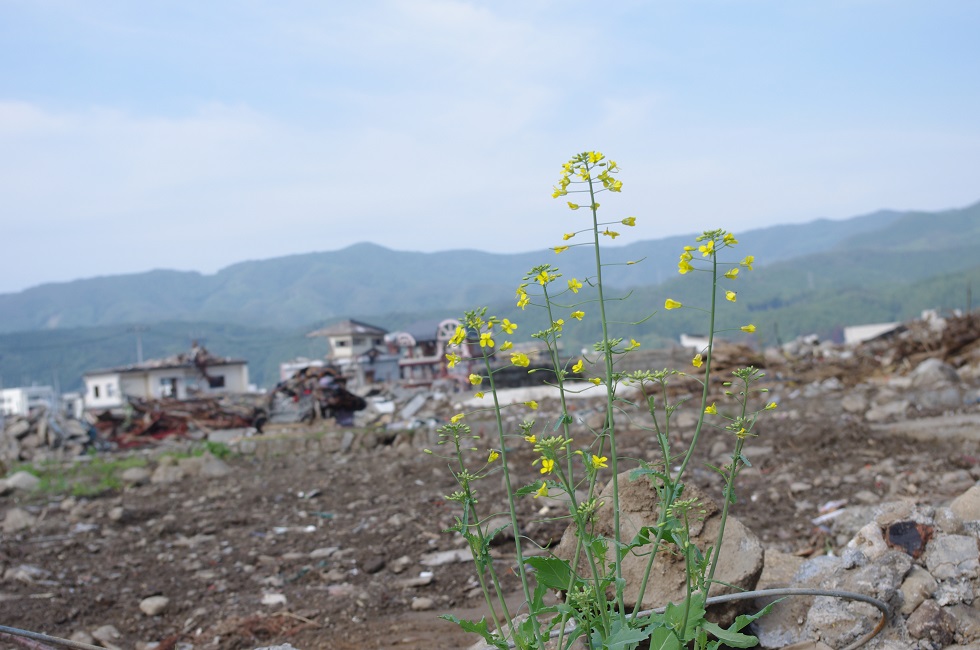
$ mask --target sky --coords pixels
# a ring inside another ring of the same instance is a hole
[[[883,209],[932,211],[967,206],[980,198],[980,2],[933,0],[702,0],[593,2],[537,0],[246,1],[0,0],[0,294],[46,283],[159,269],[214,272],[233,263],[342,248],[364,240],[407,252],[468,248],[497,252],[544,250],[587,217],[551,197],[562,163],[579,151],[599,150],[619,163],[623,192],[602,198],[604,218],[637,217],[630,242],[722,227],[734,231],[821,218],[842,219]]]

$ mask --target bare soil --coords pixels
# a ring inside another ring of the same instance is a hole
[[[2,535],[0,560],[0,624],[65,637],[111,623],[121,634],[118,647],[199,648],[238,650],[288,642],[303,650],[355,648],[466,648],[477,639],[438,617],[442,613],[479,618],[483,613],[472,566],[463,562],[431,567],[420,564],[423,554],[460,547],[460,540],[442,531],[452,524],[455,504],[445,501],[456,485],[445,461],[397,438],[376,436],[377,446],[327,453],[318,430],[268,431],[254,453],[230,456],[231,475],[219,478],[189,477],[176,482],[134,486],[75,503],[63,497],[0,497],[0,512],[17,505],[31,509],[40,519],[30,531]],[[838,396],[809,400],[785,400],[760,426],[746,453],[753,465],[742,474],[734,513],[770,547],[801,554],[823,553],[845,541],[810,523],[821,505],[838,499],[857,504],[903,497],[926,503],[946,502],[974,482],[980,450],[978,443],[943,440],[916,442],[873,431],[861,420],[842,411]],[[564,529],[558,509],[528,497],[519,503],[527,537],[541,546],[557,543]],[[717,493],[720,482],[703,464],[720,461],[731,444],[724,431],[706,430],[689,480]],[[627,457],[653,459],[658,452],[651,433],[635,426],[619,433],[619,452]],[[504,490],[498,474],[481,484],[481,504],[488,514],[504,509]],[[510,459],[528,483],[537,476],[532,450],[515,442]],[[513,542],[497,545],[506,588],[517,591],[516,577],[506,568],[513,557]],[[171,599],[161,615],[149,616],[140,611],[139,601],[157,594]],[[25,564],[45,571],[28,580],[13,577],[12,570]],[[433,571],[432,583],[412,588],[400,582]],[[416,612],[411,605],[420,598],[432,599],[432,609]],[[262,604],[266,594],[282,594],[285,604]],[[691,429],[680,427],[676,445],[691,437]],[[338,550],[328,555],[310,553],[330,546]]]

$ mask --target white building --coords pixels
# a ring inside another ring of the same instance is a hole
[[[175,399],[179,400],[230,393],[243,393],[249,390],[247,361],[211,356],[204,348],[195,347],[189,354],[182,354],[164,359],[152,360],[136,365],[119,368],[89,371],[83,375],[85,386],[84,404],[87,410],[122,407],[128,397],[147,399]]]
[[[385,341],[386,330],[355,320],[346,320],[307,334],[308,337],[324,337],[328,339],[330,350],[326,357],[328,362],[339,369],[350,381],[353,386],[363,386],[377,382],[397,381],[399,377],[398,354],[390,350]]]
[[[32,409],[43,407],[50,409],[57,405],[58,401],[53,388],[49,386],[32,386],[4,389],[0,390],[0,414],[8,416],[19,415],[28,415]]]

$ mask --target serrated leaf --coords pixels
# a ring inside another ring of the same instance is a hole
[[[536,493],[540,487],[540,483],[537,482],[532,484],[526,485],[519,488],[515,491],[515,496],[521,497]]]
[[[569,588],[572,578],[572,574],[569,563],[567,561],[552,557],[537,557],[526,558],[525,562],[534,568],[536,578],[539,584],[544,584],[549,588],[560,590],[565,590]]]

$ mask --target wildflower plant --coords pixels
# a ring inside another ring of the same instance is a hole
[[[739,368],[724,385],[724,404],[709,403],[715,334],[727,331],[754,332],[754,325],[715,326],[723,305],[737,300],[736,284],[741,270],[752,271],[754,256],[727,261],[739,241],[726,230],[705,231],[680,253],[678,273],[708,273],[712,281],[707,305],[689,305],[667,297],[663,310],[697,309],[706,316],[709,339],[687,368],[622,372],[616,367],[642,344],[630,336],[617,337],[610,331],[603,277],[602,242],[621,236],[619,230],[636,226],[636,217],[601,219],[599,197],[622,191],[618,165],[597,151],[578,154],[565,163],[551,196],[564,200],[571,211],[592,217],[562,236],[562,243],[551,250],[560,255],[574,245],[591,248],[595,259],[594,276],[567,279],[554,264],[543,264],[530,269],[516,289],[516,307],[543,310],[548,327],[530,335],[542,345],[561,411],[555,420],[541,425],[528,418],[513,430],[505,425],[500,401],[495,375],[511,367],[534,369],[527,353],[511,349],[518,324],[487,314],[487,308],[467,312],[446,356],[450,366],[461,362],[463,350],[472,350],[470,383],[493,401],[488,407],[497,427],[490,441],[474,435],[462,412],[440,429],[440,456],[448,460],[459,489],[446,498],[460,507],[450,531],[461,535],[469,545],[490,616],[501,624],[494,630],[486,619],[476,622],[445,616],[497,648],[568,648],[579,642],[589,648],[632,649],[643,643],[658,649],[751,647],[757,640],[740,631],[768,609],[753,616],[741,616],[726,630],[706,620],[705,609],[712,588],[730,506],[735,502],[735,480],[749,462],[743,452],[761,414],[777,407],[763,400],[762,372],[752,367]],[[660,498],[656,524],[643,528],[630,539],[622,538],[620,523],[620,457],[617,447],[617,419],[626,405],[638,406],[648,414],[658,447],[655,461],[634,463],[628,480],[649,480]],[[705,514],[701,503],[684,495],[684,479],[705,426],[729,432],[733,445],[729,463],[711,469],[723,478],[720,530],[713,545],[700,549],[692,542],[691,524]],[[528,552],[530,541],[521,536],[517,500],[553,497],[568,505],[565,517],[575,534],[572,558]],[[686,599],[661,611],[639,611],[655,564],[668,551],[683,558],[687,576]],[[515,541],[516,568],[525,600],[519,612],[509,610],[501,582],[501,573],[514,564],[499,567],[490,553],[490,541],[506,527]],[[600,321],[602,337],[590,358],[561,359],[558,346],[565,329],[591,317]],[[576,429],[567,400],[570,393],[588,389],[605,393],[604,417],[596,428]],[[485,511],[477,496],[477,484],[494,472],[501,472],[507,497],[507,525],[491,531],[486,524],[499,514]],[[685,449],[673,449],[670,434],[671,418],[678,409],[693,407],[699,411],[693,438]],[[628,607],[624,595],[623,561],[630,553],[645,559],[645,570],[635,602]],[[522,446],[532,452],[535,480],[518,486],[511,451]],[[701,398],[685,404],[671,401],[668,384],[682,378],[700,383]],[[595,516],[604,509],[611,510],[612,535],[598,534]],[[646,403],[632,404],[616,391],[625,386],[638,388]],[[594,369],[585,382],[572,382],[572,376],[585,372],[586,363]],[[545,603],[551,590],[563,595],[557,604]],[[536,411],[536,401],[514,406]],[[608,499],[600,497],[600,487],[607,482]],[[578,294],[588,284],[595,294]]]

